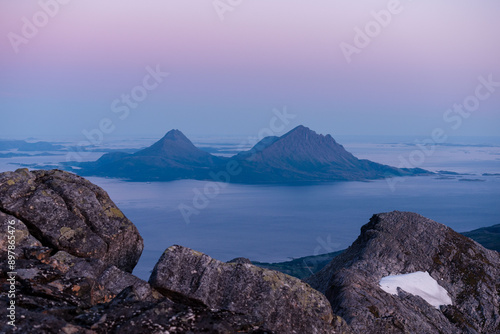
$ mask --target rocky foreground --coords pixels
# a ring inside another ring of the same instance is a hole
[[[500,333],[500,255],[442,225],[412,213],[395,212],[373,216],[352,246],[318,273],[305,282],[282,273],[257,267],[244,258],[223,263],[193,250],[178,246],[168,247],[155,267],[148,283],[130,274],[142,253],[143,242],[136,228],[114,204],[104,191],[81,177],[62,171],[30,171],[23,169],[0,174],[0,228],[6,232],[0,242],[0,269],[2,318],[0,333],[299,333]],[[426,270],[448,292],[454,305],[433,307],[423,299],[399,289],[397,295],[388,294],[379,287],[381,277]],[[8,248],[10,235],[15,235],[16,275],[12,275],[8,265]],[[9,325],[10,304],[15,299],[15,327]],[[15,226],[15,232],[8,234],[8,226]],[[15,297],[10,296],[15,281]]]

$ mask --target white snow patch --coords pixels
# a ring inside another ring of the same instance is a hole
[[[437,281],[430,276],[428,272],[423,272],[419,271],[414,273],[389,276],[382,278],[379,283],[381,288],[386,292],[397,296],[397,288],[400,288],[408,293],[421,297],[431,305],[438,309],[440,305],[451,305],[452,301],[447,291],[437,283]]]

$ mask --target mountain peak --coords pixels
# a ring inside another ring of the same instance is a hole
[[[292,149],[289,153],[300,159],[301,155],[306,160],[317,160],[318,162],[329,156],[330,161],[335,161],[337,156],[345,156],[347,153],[342,146],[335,141],[332,136],[319,134],[307,127],[302,125],[300,125],[295,128],[280,138],[279,142],[285,148]]]
[[[283,136],[284,137],[285,137],[289,135],[301,135],[312,134],[317,135],[317,133],[309,128],[303,125],[300,125],[296,127]]]
[[[185,161],[204,161],[210,158],[210,154],[199,149],[180,131],[176,129],[172,129],[164,137],[151,146],[140,151],[135,154],[137,156],[154,156],[173,159],[177,160],[178,159]]]
[[[189,141],[189,140],[180,130],[176,129],[173,129],[166,133],[166,135],[159,141],[168,140],[176,140]]]
[[[314,131],[307,127],[303,125],[300,125],[291,130],[291,132],[298,131],[310,131],[314,132]]]
[[[324,177],[328,179],[335,175],[340,179],[345,176],[339,176],[339,170],[355,170],[359,164],[359,160],[345,150],[343,146],[338,144],[330,135],[325,136],[317,133],[306,126],[300,125],[281,137],[275,137],[265,138],[251,150],[237,155],[241,159],[247,159],[254,164],[261,164],[262,168],[262,174],[267,175],[269,170],[286,171],[290,173],[299,174],[307,178],[311,175],[318,175],[320,170],[324,170]],[[280,174],[274,177],[281,177]]]
[[[231,182],[257,183],[268,182],[296,182],[375,179],[390,176],[429,174],[423,170],[403,170],[365,160],[359,160],[334,140],[332,136],[319,134],[305,126],[300,125],[280,137],[272,136],[264,138],[250,150],[238,153],[234,158],[241,166],[241,173],[232,177]],[[179,130],[173,129],[166,133],[165,136],[152,145],[131,155],[120,153],[107,154],[93,164],[83,165],[90,173],[113,175],[119,177],[166,180],[186,178],[199,179],[206,179],[211,170],[222,168],[227,158],[214,156],[198,148]]]
[[[333,137],[329,134],[325,135],[319,134],[313,130],[303,125],[299,125],[281,137],[284,139],[288,137],[300,139],[304,141],[314,140],[318,140],[323,141],[330,144],[337,144]]]

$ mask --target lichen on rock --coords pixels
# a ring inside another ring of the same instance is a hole
[[[14,216],[25,224],[33,236],[45,246],[54,249],[54,251],[63,250],[75,256],[84,258],[89,257],[99,259],[131,273],[143,250],[143,241],[136,228],[113,203],[105,191],[79,176],[59,170],[30,172],[24,168],[14,172],[8,172],[0,174],[0,211]]]
[[[235,312],[251,314],[263,320],[267,327],[281,333],[333,333],[333,328],[331,324],[333,317],[329,303],[324,296],[300,280],[282,273],[257,267],[247,263],[225,263],[214,259],[206,255],[181,246],[172,246],[163,254],[152,273],[150,280],[151,285],[165,295],[174,299],[180,296],[186,296],[203,304],[215,309],[224,309]]]
[[[397,211],[374,215],[368,224],[362,227],[360,236],[350,247],[319,272],[306,280],[312,286],[326,294],[332,305],[334,313],[343,317],[356,333],[500,333],[500,253],[486,249],[472,240],[461,235],[449,228],[415,213]],[[428,272],[450,295],[454,305],[442,306],[438,310],[422,299],[399,289],[398,295],[392,295],[380,289],[379,280],[386,276],[412,273],[417,271]]]

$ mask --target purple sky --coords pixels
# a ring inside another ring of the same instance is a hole
[[[41,4],[56,1],[2,1],[0,5],[0,111],[3,119],[0,125],[0,139],[15,135],[30,136],[56,134],[79,136],[83,130],[95,128],[103,118],[110,118],[115,126],[114,135],[160,135],[175,127],[190,135],[222,135],[255,134],[268,125],[275,107],[297,115],[293,125],[303,124],[323,133],[339,134],[428,135],[436,128],[443,128],[449,135],[497,135],[500,127],[500,86],[454,131],[454,122],[444,122],[443,116],[448,108],[474,94],[481,76],[500,82],[500,2],[496,0],[400,1],[399,14],[392,14],[391,22],[381,29],[348,63],[340,47],[343,42],[353,45],[356,26],[362,29],[373,20],[372,11],[386,10],[390,1],[347,1],[247,0],[224,14],[222,22],[211,0],[153,0],[149,1],[97,0],[67,1],[38,31],[36,35],[13,47],[11,41],[14,35],[23,38],[23,16],[33,23],[33,15],[42,21]],[[142,83],[148,68],[158,66],[171,74],[122,120],[111,109],[112,102]]]

